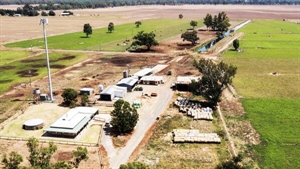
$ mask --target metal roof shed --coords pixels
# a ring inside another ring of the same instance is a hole
[[[153,73],[153,69],[151,68],[145,68],[135,73],[134,76],[138,76],[139,78],[139,79],[144,76],[149,75],[151,75]]]
[[[133,77],[128,77],[130,78],[124,78],[117,83],[117,86],[126,87],[127,89],[127,91],[132,91],[132,90],[137,83],[138,81],[139,80]]]
[[[112,101],[115,97],[121,98],[125,97],[126,93],[127,93],[127,89],[126,87],[114,86],[109,86],[106,88],[100,93],[100,100]]]
[[[146,84],[155,85],[162,84],[164,83],[164,79],[163,76],[145,76],[140,79],[142,84]]]
[[[77,107],[72,109],[63,115],[57,120],[48,127],[48,128],[44,130],[51,135],[54,135],[68,137],[74,137],[82,131],[83,129],[94,116],[99,113],[97,108],[85,107]]]

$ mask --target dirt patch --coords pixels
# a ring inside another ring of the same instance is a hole
[[[13,69],[16,67],[14,66],[0,66],[0,71],[4,70],[8,70]]]
[[[23,63],[27,63],[36,62],[44,61],[44,59],[25,59],[20,61]]]
[[[70,152],[58,152],[57,155],[56,159],[59,161],[68,161],[72,159],[72,153]]]
[[[27,77],[38,76],[39,75],[37,71],[39,70],[36,69],[30,69],[26,70],[19,71],[15,74],[17,74],[21,77]]]
[[[67,55],[63,57],[58,60],[71,60],[77,57],[73,55]]]
[[[58,69],[62,69],[66,67],[65,65],[55,64],[56,65],[51,65],[51,68]]]
[[[14,80],[8,79],[6,80],[0,80],[0,84],[3,84],[12,82]]]

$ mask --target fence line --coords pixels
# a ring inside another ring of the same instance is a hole
[[[57,144],[70,145],[84,146],[89,147],[99,147],[99,141],[96,143],[77,142],[71,141],[60,140],[44,139],[38,138],[39,142],[43,143],[47,143],[52,142]],[[23,141],[27,141],[30,139],[28,138],[19,137],[9,136],[0,136],[0,139],[4,140],[8,140]]]

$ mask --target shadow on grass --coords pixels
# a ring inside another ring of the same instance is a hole
[[[88,36],[80,36],[80,38],[91,38]]]

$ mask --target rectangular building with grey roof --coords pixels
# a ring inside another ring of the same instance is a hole
[[[69,137],[73,138],[77,136],[88,124],[88,123],[95,115],[99,113],[97,108],[85,107],[77,107],[72,109],[63,115],[53,123],[47,128],[46,127],[45,131],[47,135],[63,137]]]

